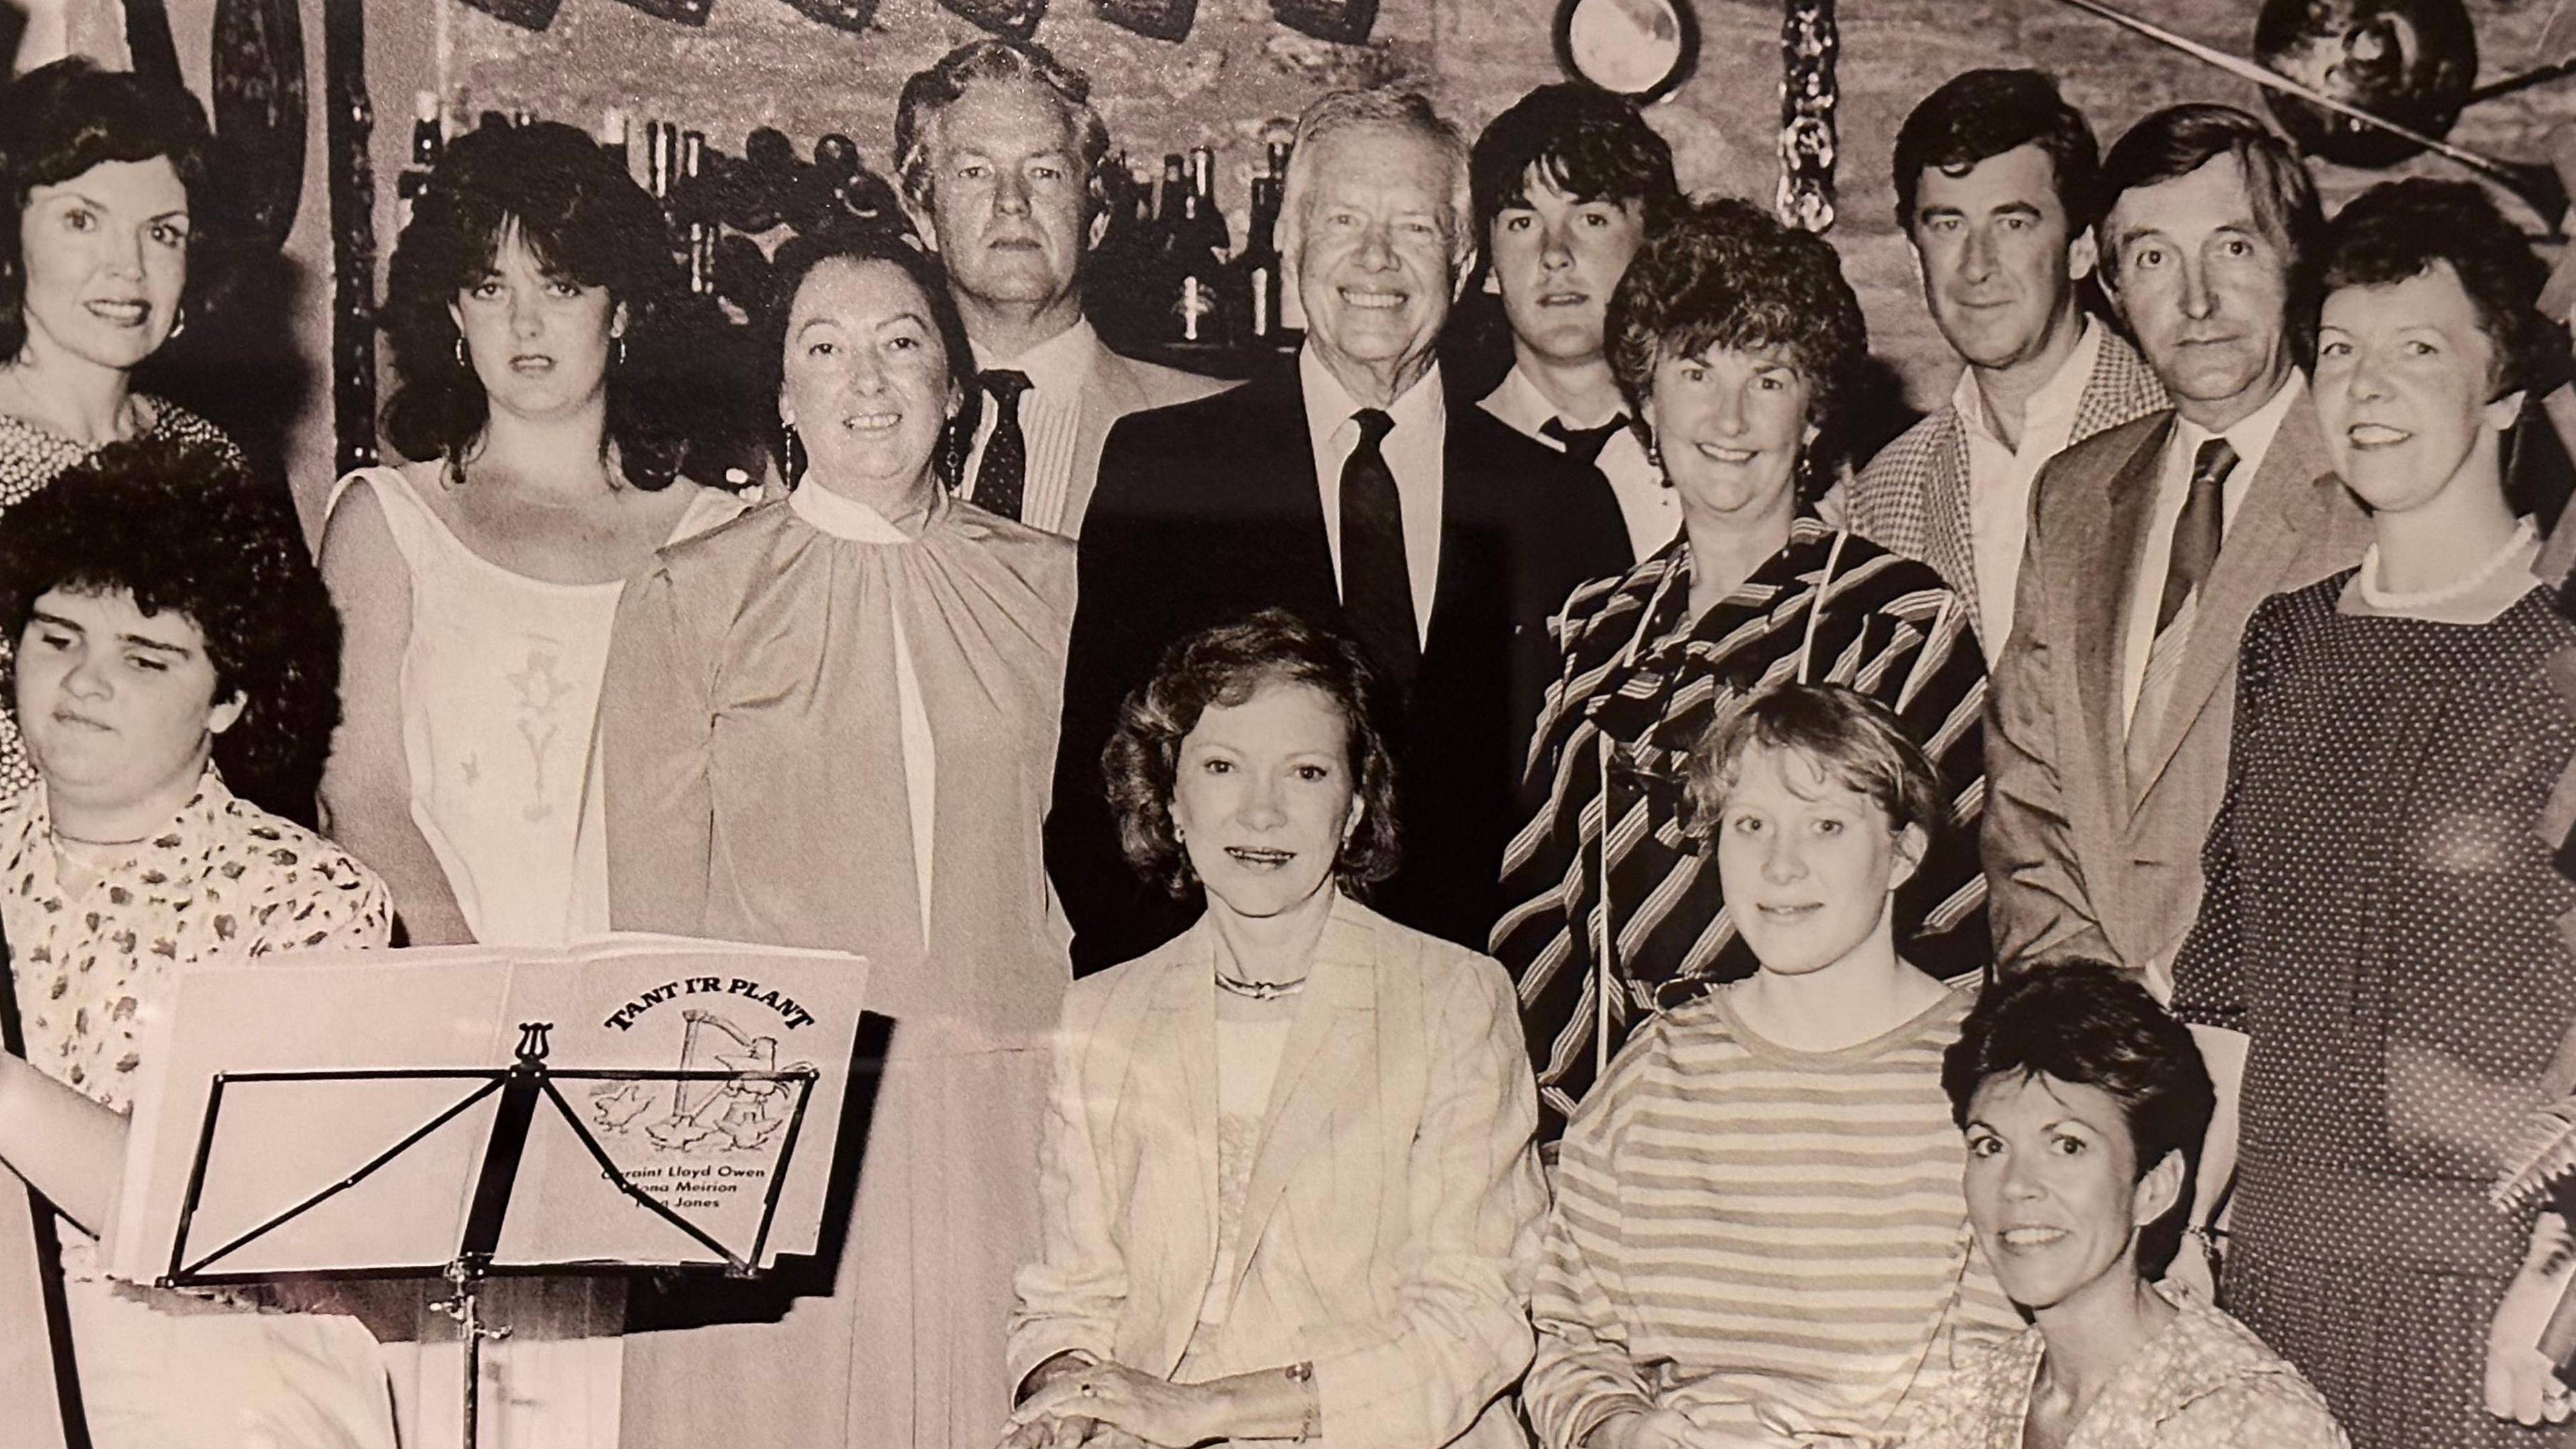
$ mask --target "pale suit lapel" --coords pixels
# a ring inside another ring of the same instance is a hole
[[[1078,418],[1072,470],[1058,532],[1068,537],[1078,537],[1095,486],[1107,436],[1116,422],[1124,415],[1154,406],[1127,360],[1104,345],[1097,346],[1091,376],[1083,391],[1081,410]]]
[[[2214,568],[2204,584],[2184,655],[2152,744],[2144,779],[2130,782],[2142,816],[2145,802],[2220,684],[2233,677],[2246,624],[2261,601],[2290,582],[2285,576],[2307,551],[2310,536],[2322,526],[2320,478],[2328,473],[2321,434],[2311,404],[2303,397],[2290,408],[2225,537]]]
[[[2163,460],[2175,430],[2170,414],[2110,479],[2103,502],[2102,526],[2092,529],[2085,569],[2076,577],[2093,583],[2078,599],[2076,678],[2092,756],[2089,778],[2100,783],[2103,805],[2114,827],[2128,819],[2122,674],[2130,604],[2141,568]]]
[[[1157,987],[1154,1016],[1161,1040],[1148,1040],[1139,1048],[1138,1061],[1177,1060],[1181,1123],[1188,1134],[1198,1198],[1189,1210],[1174,1212],[1173,1240],[1180,1266],[1170,1280],[1184,1287],[1206,1284],[1215,1267],[1219,1216],[1218,1101],[1214,1004],[1215,939],[1212,925],[1203,917],[1178,943],[1182,948]],[[1167,1374],[1179,1365],[1196,1323],[1198,1299],[1192,1294],[1165,1313],[1159,1371]]]

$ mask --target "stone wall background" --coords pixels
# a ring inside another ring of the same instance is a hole
[[[978,30],[930,0],[884,0],[873,32],[855,36],[806,19],[778,0],[717,0],[703,30],[678,26],[609,0],[567,0],[549,30],[530,34],[451,0],[427,0],[437,8],[436,70],[418,84],[441,91],[453,113],[520,108],[591,127],[612,104],[643,118],[678,120],[733,153],[750,127],[774,124],[805,146],[826,130],[852,135],[874,166],[885,167],[896,93],[906,76]],[[1055,0],[1036,37],[1091,75],[1118,144],[1141,156],[1207,143],[1220,147],[1220,197],[1239,213],[1265,121],[1336,85],[1400,79],[1421,87],[1471,132],[1529,87],[1560,75],[1549,40],[1554,0],[1386,0],[1369,44],[1344,48],[1305,38],[1273,22],[1266,0],[1202,0],[1194,32],[1177,45],[1140,37],[1101,20],[1085,0]],[[1922,311],[1907,247],[1894,229],[1887,153],[1904,114],[1920,96],[1958,70],[1989,64],[2037,65],[2058,75],[2069,98],[2091,117],[2105,145],[2144,112],[2186,98],[2256,105],[2254,87],[2053,0],[1841,0],[1839,220],[1832,233],[1866,307],[1875,351],[1901,375],[1917,408],[1946,396],[1956,368]],[[1675,145],[1685,185],[1769,198],[1775,184],[1780,8],[1775,0],[1696,0],[1703,45],[1697,74],[1649,115]],[[2472,107],[2451,138],[2504,159],[2538,159],[2545,129],[2576,112],[2576,83],[2560,83]],[[2540,47],[2559,0],[2471,0],[2481,39],[2481,81],[2568,58]],[[2133,0],[2139,14],[2230,53],[2249,53],[2257,6],[2249,0]],[[402,134],[410,96],[392,75],[378,81],[380,127]],[[2386,174],[2318,167],[2331,205]],[[2446,162],[2416,161],[2400,171],[2455,172]],[[420,0],[374,0],[372,15]]]

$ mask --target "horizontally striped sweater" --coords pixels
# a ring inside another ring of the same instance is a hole
[[[1940,1052],[1956,1038],[1974,994],[1955,990],[1915,1018],[1874,1039],[1834,1052],[1800,1052],[1763,1040],[1741,1022],[1724,987],[1643,1025],[1567,1128],[1532,1313],[1540,1335],[1523,1402],[1544,1446],[1571,1449],[1613,1414],[1672,1406],[1729,1446],[1888,1445],[1900,1438],[1907,1414],[1960,1363],[2023,1326],[1971,1241],[1961,1190],[1964,1149],[1939,1083]]]

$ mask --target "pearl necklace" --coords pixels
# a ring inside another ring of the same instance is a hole
[[[2365,552],[2355,583],[2360,598],[2375,610],[2386,612],[2413,612],[2440,606],[2474,594],[2510,563],[2537,537],[2537,527],[2533,517],[2526,515],[2519,519],[2513,532],[2501,546],[2468,575],[2437,588],[2418,592],[2388,591],[2376,582],[2380,571],[2380,549],[2375,541]]]

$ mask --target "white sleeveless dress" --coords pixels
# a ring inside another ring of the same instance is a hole
[[[440,486],[434,464],[408,472],[382,466],[355,471],[335,485],[329,508],[357,481],[372,487],[410,573],[412,625],[400,675],[405,747],[412,787],[411,815],[438,860],[476,940],[489,944],[557,944],[606,930],[606,878],[591,743],[608,642],[623,583],[563,584],[528,578],[474,553],[431,508],[418,489]],[[668,541],[689,537],[743,512],[748,499],[700,488]]]
[[[409,572],[412,620],[400,680],[412,813],[479,942],[550,946],[608,930],[606,875],[593,729],[613,620],[624,582],[570,585],[527,578],[473,552],[428,505],[421,490],[444,486],[431,465],[357,470],[335,484],[328,510],[357,482],[372,488]],[[614,1449],[619,1432],[625,1287],[621,1279],[497,1281],[485,1295],[492,1317],[514,1333],[486,1350],[480,1449]],[[446,1321],[423,1312],[416,1344],[386,1344],[404,1444],[455,1444],[462,1433],[457,1389],[463,1360]],[[669,542],[691,536],[740,514],[751,500],[701,488],[684,511]]]

